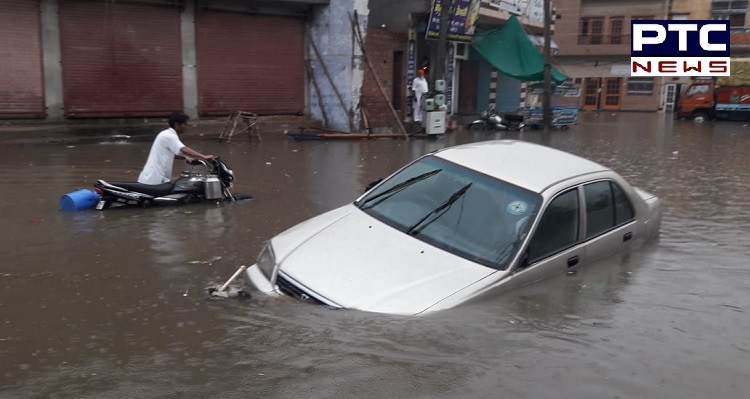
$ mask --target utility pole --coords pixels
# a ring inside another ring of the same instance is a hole
[[[432,81],[430,87],[434,90],[436,80],[445,80],[445,61],[447,41],[447,36],[449,20],[449,16],[452,0],[435,0],[440,6],[440,26],[436,52],[436,64],[433,69],[434,73],[432,73]]]
[[[543,123],[545,133],[549,130],[551,123],[551,98],[552,94],[551,69],[551,6],[550,4],[551,0],[544,0],[544,45],[543,54],[544,58],[543,81]]]

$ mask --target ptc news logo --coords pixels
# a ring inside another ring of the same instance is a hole
[[[728,21],[687,20],[683,21],[669,20],[636,20],[631,22],[631,76],[730,76],[730,33]]]

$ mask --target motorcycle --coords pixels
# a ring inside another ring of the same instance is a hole
[[[217,156],[214,160],[208,162],[196,159],[188,160],[189,170],[183,171],[175,181],[156,185],[144,184],[136,182],[109,182],[101,179],[94,183],[94,191],[100,196],[95,209],[102,210],[115,206],[137,205],[142,207],[167,204],[171,205],[210,200],[233,200],[241,199],[230,191],[234,177],[233,171],[227,163]],[[205,173],[194,171],[193,166],[202,165],[205,169]]]
[[[471,122],[467,127],[470,130],[520,130],[525,127],[524,118],[522,115],[507,114],[501,116],[493,109],[482,112],[480,119]]]

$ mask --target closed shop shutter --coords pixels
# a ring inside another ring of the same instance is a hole
[[[118,2],[66,0],[59,3],[65,111],[66,117],[108,117],[163,116],[183,108],[180,7]]]
[[[0,118],[4,119],[39,118],[44,118],[45,114],[40,19],[40,7],[37,1],[0,0]]]
[[[199,114],[204,115],[223,115],[237,110],[264,114],[295,114],[304,112],[304,21],[298,18],[266,15],[251,15],[201,9],[196,17],[196,37],[198,73]]]

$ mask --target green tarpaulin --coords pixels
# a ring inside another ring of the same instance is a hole
[[[484,33],[476,33],[472,41],[473,47],[496,68],[506,75],[522,81],[542,81],[544,77],[544,59],[542,55],[530,40],[520,23],[515,16],[511,16],[504,27]],[[557,83],[561,83],[568,78],[553,66],[551,72],[552,80]]]

